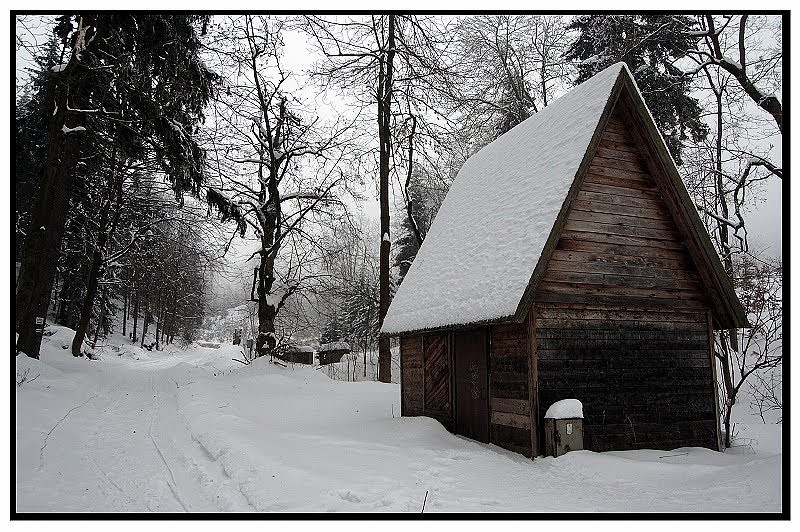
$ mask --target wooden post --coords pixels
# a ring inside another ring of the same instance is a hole
[[[707,319],[709,343],[709,357],[711,366],[714,403],[715,426],[716,430],[717,450],[720,451],[723,449],[720,420],[719,390],[717,376],[717,365],[714,351],[713,320],[711,310],[707,309]]]
[[[530,417],[531,445],[531,459],[535,458],[539,454],[538,441],[538,363],[536,347],[536,307],[534,303],[530,309],[528,321],[529,329],[529,347],[530,351],[529,362],[529,395]]]
[[[421,348],[421,360],[422,382],[422,414],[426,415],[426,350],[426,335],[422,335],[420,338]]]
[[[400,401],[400,414],[402,417],[405,413],[404,401],[405,389],[406,383],[404,377],[404,352],[403,348],[404,340],[404,336],[401,335],[399,339],[399,347],[400,369],[400,386],[401,390]]]

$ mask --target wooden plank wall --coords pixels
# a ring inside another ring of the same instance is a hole
[[[496,325],[492,326],[489,353],[489,380],[490,442],[502,447],[531,457],[531,436],[530,343],[528,323]]]
[[[422,415],[423,407],[423,380],[422,339],[421,335],[401,336],[400,342],[401,356],[401,415],[406,416]]]
[[[490,443],[531,457],[531,376],[529,323],[497,325],[490,327],[489,376]],[[448,430],[455,431],[454,390],[454,354],[452,350],[452,333],[401,336],[401,378],[402,416],[424,415],[439,420]]]
[[[707,311],[709,304],[694,264],[638,148],[619,114],[613,113],[582,186],[575,199],[555,251],[535,295],[536,329],[536,354],[538,358],[539,416],[556,400],[573,397],[583,400],[585,412],[584,441],[588,449],[672,448],[684,445],[698,445],[716,448],[716,422],[714,418],[714,389],[708,351]]]
[[[454,429],[452,354],[452,333],[401,336],[401,414],[407,416],[424,415],[439,420],[449,431]]]
[[[453,416],[452,384],[453,378],[451,371],[452,366],[450,362],[452,345],[450,332],[449,333],[431,334],[423,336],[423,365],[424,395],[423,414],[439,420],[447,429],[454,429]]]

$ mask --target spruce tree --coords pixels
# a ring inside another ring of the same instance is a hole
[[[692,33],[698,23],[693,17],[681,15],[592,15],[576,17],[569,27],[580,32],[566,53],[566,59],[578,61],[576,85],[581,83],[612,64],[622,61],[626,63],[633,75],[670,151],[678,164],[682,164],[681,155],[681,144],[689,138],[696,143],[708,135],[708,128],[701,118],[702,110],[697,99],[691,96],[692,80],[674,65],[681,58],[686,57],[689,50],[696,49],[699,38]]]
[[[178,197],[187,192],[198,195],[203,173],[204,154],[194,137],[203,108],[211,96],[215,77],[199,60],[200,43],[195,27],[205,23],[206,17],[179,15],[149,15],[118,12],[106,14],[81,14],[61,16],[54,30],[64,49],[62,62],[50,68],[41,91],[53,97],[40,98],[48,118],[46,148],[38,180],[38,192],[21,256],[16,302],[17,350],[38,358],[42,327],[53,284],[58,256],[76,176],[99,188],[115,186],[111,177],[122,160],[142,159],[152,152]],[[81,154],[102,153],[103,178],[80,165]],[[94,258],[87,289],[99,278],[103,250]],[[108,221],[118,216],[106,200]]]

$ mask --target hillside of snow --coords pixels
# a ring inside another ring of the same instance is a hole
[[[223,343],[218,349],[194,346],[150,352],[128,344],[122,336],[113,336],[96,361],[73,358],[67,350],[73,331],[49,325],[40,360],[16,356],[17,380],[26,379],[16,389],[16,510],[20,512],[245,512],[420,512],[425,502],[425,512],[596,512],[600,511],[733,512],[775,512],[781,509],[781,468],[780,425],[766,425],[743,411],[736,426],[743,444],[722,454],[699,448],[598,453],[583,451],[532,461],[517,454],[452,435],[431,418],[400,418],[399,385],[331,380],[322,370],[296,365],[283,368],[262,359],[247,367],[231,360],[241,355],[238,347]]]

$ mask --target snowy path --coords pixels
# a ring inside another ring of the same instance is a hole
[[[773,440],[763,449],[722,454],[700,449],[608,453],[574,452],[558,459],[544,458],[532,462],[519,455],[452,435],[428,418],[398,418],[399,392],[397,385],[337,382],[310,368],[282,368],[262,362],[246,368],[229,361],[236,353],[233,347],[150,353],[126,346],[119,357],[108,351],[101,362],[74,359],[58,345],[68,340],[68,331],[59,330],[47,340],[41,362],[19,357],[16,368],[40,377],[17,388],[17,509],[21,511],[192,512],[237,511],[385,511],[420,512],[427,491],[426,511],[779,511],[780,502],[781,455]]]

